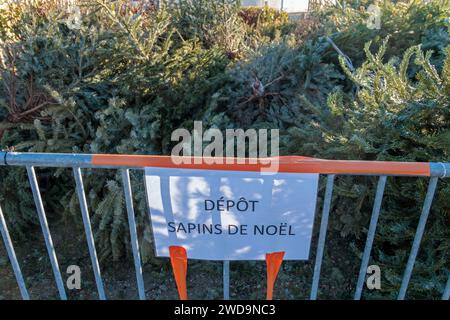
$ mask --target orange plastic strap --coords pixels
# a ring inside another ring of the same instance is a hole
[[[268,253],[266,254],[267,276],[267,290],[266,299],[268,300],[272,300],[273,294],[274,285],[280,268],[283,260],[284,254],[284,252],[276,252],[272,253]]]
[[[179,294],[180,300],[188,300],[187,291],[186,281],[187,273],[187,254],[185,248],[180,246],[170,246],[169,248],[170,258],[175,279],[177,287]]]
[[[91,161],[92,165],[97,166],[149,167],[173,168],[182,169],[227,170],[225,171],[261,171],[264,167],[267,171],[270,164],[278,164],[270,169],[275,172],[308,173],[335,174],[360,174],[383,175],[397,175],[430,176],[430,164],[417,162],[397,162],[375,161],[329,160],[320,159],[298,156],[285,156],[265,158],[268,162],[264,164],[261,159],[251,158],[240,159],[240,163],[237,158],[179,157],[139,155],[126,155],[94,154]],[[176,159],[183,163],[175,163]],[[227,163],[227,159],[231,161],[231,163]],[[187,163],[182,162],[183,158]]]

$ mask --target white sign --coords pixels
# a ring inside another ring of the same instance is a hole
[[[284,260],[308,260],[316,204],[318,181],[318,174],[278,173],[268,176],[255,172],[160,168],[145,168],[145,177],[147,194],[156,251],[156,256],[169,257],[169,245],[183,246],[187,251],[188,258],[193,259],[220,260],[265,260],[265,253],[285,251]]]

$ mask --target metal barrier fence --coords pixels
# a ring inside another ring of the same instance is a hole
[[[379,176],[371,218],[354,296],[354,300],[360,300],[381,207],[387,176],[405,176],[430,177],[429,183],[422,210],[398,295],[399,301],[404,299],[413,270],[437,185],[438,179],[450,177],[450,163],[431,163],[325,160],[292,156],[274,158],[270,161],[278,161],[279,167],[288,172],[327,174],[327,179],[318,240],[310,299],[317,299],[319,284],[335,175],[362,175]],[[76,190],[78,197],[92,265],[99,297],[102,301],[106,298],[94,241],[83,183],[81,168],[121,169],[122,176],[138,291],[140,300],[145,299],[145,292],[133,204],[129,170],[147,167],[175,167],[169,156],[107,155],[75,154],[30,153],[0,152],[0,166],[22,166],[26,167],[40,223],[60,298],[66,300],[67,296],[58,263],[35,173],[34,167],[65,167],[72,168],[76,184]],[[14,249],[3,214],[0,207],[0,231],[23,299],[30,299]],[[177,168],[188,168],[224,170],[242,170],[242,165],[230,164],[225,165],[205,164],[180,164]],[[223,261],[223,299],[229,300],[229,275],[230,261]],[[450,274],[441,299],[448,300],[450,296]],[[260,170],[259,164],[246,163],[249,172]]]

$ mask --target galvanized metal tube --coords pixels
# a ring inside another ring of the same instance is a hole
[[[132,197],[132,193],[129,173],[129,169],[122,169],[122,178],[127,211],[129,228],[134,262],[139,296],[140,300],[145,300],[146,296],[144,286],[143,274],[140,255],[136,224],[135,219],[135,215]]]
[[[224,300],[228,300],[230,299],[229,288],[230,282],[229,284],[230,278],[230,261],[226,260],[227,261],[223,261],[223,298]]]
[[[354,300],[359,300],[361,297],[363,287],[369,261],[374,238],[377,224],[379,216],[386,182],[386,176],[380,176],[377,187],[375,200],[372,212],[371,219],[364,251],[361,264],[360,269],[357,285],[354,297]]]
[[[287,172],[303,172],[327,174],[358,175],[381,176],[379,175],[398,176],[427,176],[450,177],[450,163],[397,162],[368,161],[335,160],[313,159],[304,160],[304,157],[282,157],[271,160],[276,162]],[[27,153],[0,151],[0,165],[33,166],[60,167],[101,168],[132,168],[155,167],[166,167],[189,168],[194,169],[201,167],[179,164],[175,164],[170,156],[121,155],[102,154],[36,153]],[[222,166],[208,165],[206,169],[229,170],[235,170],[241,168],[241,165],[230,165]],[[245,170],[252,171],[256,170],[251,164],[245,165]]]
[[[64,285],[59,266],[52,238],[50,232],[45,212],[36,177],[35,171],[33,166],[27,166],[27,172],[32,192],[38,215],[39,220],[44,238],[47,250],[51,264],[60,298],[63,300],[67,300],[67,296],[65,290]]]
[[[433,176],[442,178],[446,178],[450,177],[450,163],[444,163],[440,162],[438,163],[430,163],[430,175]]]
[[[4,152],[0,152],[0,159],[3,165],[16,165],[25,166],[48,167],[92,167],[92,154],[48,153],[30,153],[8,152]]]
[[[89,251],[94,274],[97,288],[100,300],[106,300],[106,297],[101,276],[99,264],[96,251],[95,244],[90,221],[88,210],[80,168],[78,167],[74,167],[73,170],[76,183],[76,189],[80,205],[83,221],[86,237],[88,244]]]
[[[449,300],[450,298],[450,276],[449,276],[441,299],[444,300]]]
[[[16,280],[18,284],[21,295],[23,300],[29,300],[30,298],[23,277],[14,249],[8,230],[4,216],[0,206],[0,230],[2,237],[4,243],[6,248],[9,259],[11,263]]]
[[[310,296],[311,301],[317,299],[319,280],[320,280],[320,274],[323,257],[324,248],[325,244],[328,221],[331,204],[333,187],[335,175],[327,175],[327,180],[325,194],[324,203],[322,213],[318,244],[315,262],[314,272],[312,286]]]
[[[418,252],[420,247],[420,243],[424,232],[426,223],[428,218],[432,202],[437,185],[438,177],[432,177],[430,180],[422,211],[419,221],[415,236],[410,254],[404,274],[398,296],[398,300],[404,300],[406,293],[413,269]]]

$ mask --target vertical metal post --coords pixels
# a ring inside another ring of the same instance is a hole
[[[30,299],[23,277],[14,249],[7,227],[6,223],[1,207],[0,208],[0,230],[7,252],[10,261],[12,265],[15,277],[18,284],[21,295],[23,300],[28,300]]]
[[[331,204],[333,187],[335,175],[331,174],[327,176],[327,181],[325,193],[324,203],[322,213],[319,237],[314,270],[313,280],[312,287],[310,295],[310,300],[315,300],[317,297],[319,281],[325,243],[329,214]]]
[[[450,274],[449,276],[442,296],[442,300],[449,300],[450,298]]]
[[[398,300],[404,300],[406,293],[413,269],[416,258],[420,247],[420,243],[424,232],[426,223],[428,218],[438,179],[438,177],[431,177],[430,180],[422,211],[410,254],[404,274],[401,286],[399,292],[398,296]]]
[[[145,293],[142,268],[140,255],[136,224],[135,219],[135,215],[132,197],[132,193],[129,173],[129,169],[122,169],[122,178],[125,197],[127,210],[128,219],[133,255],[139,296],[140,300],[145,300]]]
[[[361,297],[364,282],[370,257],[372,247],[376,229],[381,207],[386,181],[386,176],[380,176],[377,187],[375,200],[372,212],[371,219],[364,251],[361,264],[360,269],[356,290],[354,297],[355,300],[359,300]]]
[[[74,167],[73,170],[76,183],[76,189],[79,200],[86,236],[87,241],[94,274],[97,288],[100,300],[106,300],[102,279],[101,277],[99,264],[95,247],[94,239],[91,226],[87,205],[81,173],[80,167]]]
[[[51,264],[57,286],[60,298],[63,300],[67,300],[67,296],[65,290],[63,281],[58,263],[54,246],[50,232],[45,212],[36,177],[35,171],[33,166],[27,166],[26,168],[31,188],[39,219],[47,250]]]
[[[230,265],[230,261],[226,260],[227,261],[223,261],[223,298],[224,300],[228,300],[230,299],[229,290],[229,279]]]

